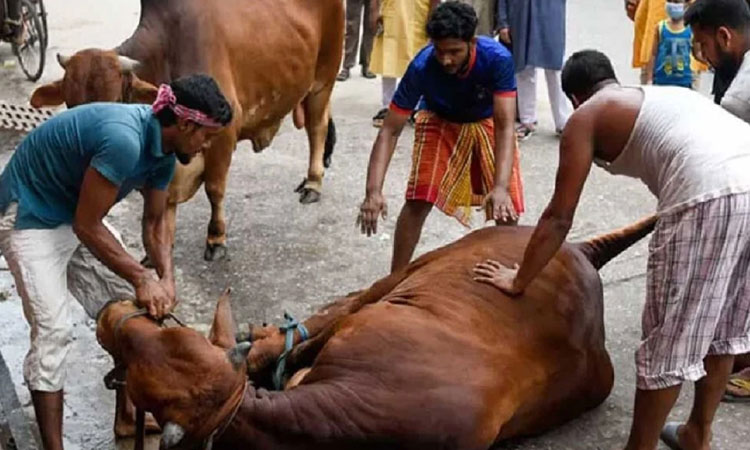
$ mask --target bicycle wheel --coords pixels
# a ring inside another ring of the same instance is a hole
[[[36,5],[38,14],[41,19],[44,41],[43,49],[45,53],[49,43],[48,27],[47,20],[47,15],[43,0],[33,0]]]
[[[17,55],[21,68],[30,81],[37,81],[41,76],[44,68],[46,48],[46,39],[40,16],[37,10],[36,5],[29,0],[21,0],[21,17],[23,24],[23,44],[13,44],[13,51]]]

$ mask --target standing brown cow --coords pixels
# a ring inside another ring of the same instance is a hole
[[[294,121],[297,128],[305,127],[309,138],[310,154],[308,175],[297,189],[302,203],[317,202],[320,196],[325,161],[329,162],[335,138],[333,123],[330,119],[330,98],[342,55],[344,24],[344,12],[341,0],[259,0],[247,1],[141,0],[141,17],[134,34],[114,50],[91,49],[80,51],[71,57],[57,57],[66,72],[63,79],[36,89],[30,102],[36,107],[65,104],[69,107],[94,101],[139,102],[149,103],[155,98],[157,85],[188,74],[205,73],[214,77],[234,109],[234,121],[203,155],[187,166],[178,168],[169,190],[171,232],[174,237],[176,205],[190,199],[203,182],[211,204],[205,259],[213,260],[226,255],[226,236],[223,203],[229,166],[237,140],[251,139],[255,151],[260,152],[270,144],[284,117],[294,110]]]
[[[625,229],[582,244],[564,246],[520,298],[510,298],[494,288],[473,281],[472,269],[477,262],[491,257],[507,264],[520,259],[533,229],[526,227],[495,227],[477,231],[448,246],[428,254],[366,290],[332,304],[304,322],[312,337],[288,354],[287,366],[294,375],[284,392],[268,392],[246,383],[244,357],[249,347],[246,342],[234,348],[234,327],[227,298],[220,300],[209,340],[191,329],[161,329],[147,318],[124,319],[136,309],[130,301],[105,307],[98,321],[97,336],[106,350],[127,367],[127,389],[136,404],[152,412],[164,427],[163,448],[190,448],[213,439],[213,449],[486,449],[502,439],[542,432],[602,403],[613,386],[613,369],[605,347],[602,288],[597,269],[652,230],[655,220],[651,218]],[[276,330],[254,343],[249,358],[253,372],[281,354],[285,338]]]

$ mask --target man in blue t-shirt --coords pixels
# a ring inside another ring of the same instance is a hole
[[[31,345],[24,363],[24,377],[31,394],[45,450],[62,450],[63,387],[65,375],[64,362],[70,346],[72,324],[69,319],[70,288],[93,319],[106,301],[132,297],[102,270],[94,269],[85,261],[79,248],[82,244],[107,268],[129,283],[135,291],[136,302],[156,318],[164,317],[175,304],[172,252],[166,224],[167,188],[173,176],[176,159],[185,164],[210,144],[211,140],[232,120],[232,110],[215,81],[204,74],[177,79],[170,85],[161,85],[153,106],[98,103],[76,107],[59,114],[30,133],[19,146],[0,177],[0,247],[13,275],[31,331]],[[158,277],[129,254],[114,231],[103,221],[111,207],[134,189],[139,189],[144,197],[143,244]],[[118,422],[115,431],[122,430],[123,422]],[[105,295],[116,298],[89,298]]]
[[[437,6],[427,23],[427,32],[432,42],[413,59],[397,90],[382,128],[374,144],[369,163],[365,199],[361,206],[358,220],[363,234],[371,235],[377,232],[378,216],[386,216],[387,206],[382,191],[387,168],[401,132],[413,110],[420,109],[415,126],[415,139],[412,169],[406,194],[406,202],[399,216],[395,233],[392,272],[409,264],[425,220],[434,205],[469,227],[472,206],[485,205],[487,220],[493,219],[499,224],[515,224],[524,207],[514,126],[516,88],[512,56],[506,48],[488,37],[476,37],[477,16],[472,6],[452,1]]]

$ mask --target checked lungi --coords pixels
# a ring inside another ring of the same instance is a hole
[[[424,110],[417,114],[415,126],[415,137],[411,172],[406,193],[406,200],[419,200],[428,202],[433,204],[446,214],[454,217],[462,224],[469,227],[473,207],[482,205],[484,198],[494,186],[495,172],[495,148],[494,121],[492,117],[473,123],[456,123],[443,120],[435,113]],[[514,206],[519,216],[524,210],[523,188],[520,173],[520,153],[516,142],[514,152],[509,191]],[[491,213],[486,211],[487,220],[491,219]]]
[[[706,375],[702,360],[708,355],[735,355],[750,352],[750,278],[747,273],[750,266],[750,192],[715,198],[680,211],[659,217],[649,248],[647,279],[647,296],[642,319],[642,342],[636,353],[637,387],[644,390],[664,389],[688,381],[696,381]]]

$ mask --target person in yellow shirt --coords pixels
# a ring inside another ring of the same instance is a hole
[[[371,0],[371,11],[379,11],[379,14],[373,15],[371,27],[376,30],[376,36],[372,52],[370,64],[370,70],[374,73],[382,76],[382,107],[373,118],[373,124],[376,128],[381,126],[386,115],[393,96],[396,90],[398,79],[403,76],[410,62],[422,48],[428,44],[428,37],[426,31],[427,20],[432,10],[439,4],[441,0]]]

